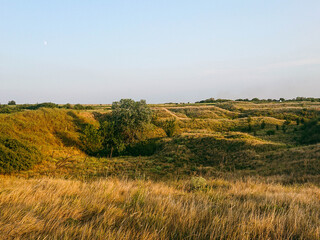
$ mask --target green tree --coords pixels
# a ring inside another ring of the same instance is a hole
[[[118,154],[122,151],[124,150],[125,146],[123,138],[120,132],[118,131],[117,130],[115,122],[110,122],[104,121],[106,122],[101,123],[100,130],[99,128],[102,139],[102,144],[104,149],[104,153],[110,157],[111,159],[115,151]]]
[[[319,119],[313,119],[309,121],[306,121],[302,127],[301,126],[302,133],[301,137],[300,142],[306,144],[312,144],[319,143],[320,141],[320,124]]]
[[[13,100],[12,100],[8,102],[8,105],[16,105],[16,102]]]
[[[77,110],[83,110],[86,108],[84,106],[80,104],[76,104],[75,106],[74,104],[74,109]]]
[[[68,104],[63,105],[63,108],[68,109],[72,109],[72,107],[70,103],[66,103]]]
[[[83,134],[80,136],[80,140],[81,140],[84,146],[84,150],[90,155],[95,155],[99,153],[103,148],[103,138],[100,133],[100,132],[97,128],[90,124],[88,124],[84,130]]]
[[[261,124],[261,129],[264,129],[266,125],[265,121],[263,120]]]
[[[150,123],[152,114],[151,110],[147,104],[145,100],[135,101],[131,99],[122,99],[118,102],[113,102],[112,107],[112,113],[111,118],[115,125],[114,127],[123,135],[123,140],[127,143],[133,142],[137,136],[137,132],[141,130],[145,124]]]

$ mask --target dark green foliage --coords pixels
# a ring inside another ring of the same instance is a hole
[[[16,172],[22,170],[27,170],[31,168],[35,164],[39,162],[41,158],[41,154],[35,147],[25,144],[15,139],[8,138],[4,137],[0,137],[0,173],[9,173]]]
[[[266,125],[265,121],[262,121],[261,125],[261,129],[264,129]]]
[[[161,142],[156,139],[152,139],[150,140],[144,141],[133,144],[128,146],[125,151],[124,154],[132,156],[150,156],[162,149],[163,145]]]
[[[195,103],[218,103],[231,101],[233,100],[225,99],[220,99],[208,98],[210,99],[202,100]]]
[[[305,122],[301,129],[302,129],[302,135],[300,141],[300,142],[304,144],[312,144],[319,143],[320,141],[320,126],[319,121],[318,119],[314,119],[307,122]]]
[[[8,105],[16,105],[16,102],[13,100],[12,100],[8,102]]]
[[[166,120],[163,124],[163,128],[168,137],[173,137],[177,131],[177,124],[175,119],[169,119],[171,120]]]
[[[289,119],[286,119],[285,123],[284,121],[284,125],[288,125],[286,126],[290,125],[291,121]]]
[[[17,106],[20,110],[21,109],[36,110],[40,108],[59,108],[59,106],[57,104],[49,102],[44,102],[46,103],[34,104],[25,104],[19,105]]]
[[[109,122],[105,121],[101,123],[101,125],[99,131],[102,138],[102,142],[103,150],[104,155],[109,155],[107,156],[111,157],[115,154],[119,154],[124,150],[125,146],[123,138],[121,134],[121,132],[117,131],[117,128],[115,122]]]
[[[76,110],[84,110],[85,108],[83,105],[79,104],[75,104],[73,108]]]
[[[66,109],[72,109],[72,108],[71,104],[68,103],[62,106],[62,107]]]
[[[283,124],[282,127],[283,132],[286,133],[287,129],[288,128],[286,124]]]
[[[81,135],[80,140],[82,141],[84,148],[85,152],[89,154],[90,155],[95,155],[99,153],[103,148],[102,142],[103,144],[103,139],[98,129],[93,126],[94,125],[88,124],[84,130],[83,135]]]
[[[264,99],[254,98],[250,100],[248,98],[242,99],[237,99],[234,101],[251,102],[259,103],[272,102],[297,102],[301,101],[316,102],[320,102],[320,98],[304,97],[297,97],[295,98],[290,99],[280,98],[279,100],[277,99]],[[195,103],[211,103],[228,101],[232,101],[233,100],[225,99],[219,99],[215,100],[214,98],[208,98],[210,99],[202,100]]]
[[[275,130],[269,130],[266,132],[268,136],[273,135],[275,135]]]
[[[10,113],[15,112],[15,108],[13,108],[6,106],[0,106],[0,113]]]
[[[115,127],[122,135],[125,142],[128,143],[134,142],[137,137],[137,132],[141,131],[144,125],[151,121],[152,114],[151,110],[144,99],[136,102],[131,99],[122,99],[118,102],[113,102],[112,107],[112,111],[111,120],[115,123]]]
[[[149,123],[151,119],[151,110],[143,100],[136,102],[130,99],[122,99],[118,102],[114,102],[112,105],[112,113],[109,119],[100,120],[100,128],[98,129],[91,125],[87,126],[81,139],[82,142],[87,152],[92,155],[100,155],[112,157],[114,155],[119,155],[128,145],[136,143],[140,140],[137,133],[141,132],[145,124]]]
[[[85,106],[80,104],[76,104],[73,106],[73,109],[78,110],[92,110],[93,108],[94,107],[87,105],[89,106]],[[68,107],[72,108],[72,106],[69,104],[67,104],[62,107],[64,107],[68,108]]]

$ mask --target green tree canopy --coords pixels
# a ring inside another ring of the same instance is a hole
[[[136,136],[136,133],[142,129],[145,124],[150,122],[152,114],[151,110],[147,104],[145,100],[135,101],[131,99],[122,99],[118,102],[113,102],[112,107],[112,112],[111,119],[114,123],[117,130],[122,133],[124,141],[128,143],[133,141]]]

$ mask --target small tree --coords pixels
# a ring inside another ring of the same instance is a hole
[[[141,100],[136,102],[131,99],[122,99],[118,102],[114,102],[112,105],[112,113],[111,118],[115,125],[114,127],[123,135],[123,139],[126,143],[130,143],[134,141],[136,137],[136,133],[142,129],[144,125],[150,122],[152,114],[151,115],[151,110],[147,105],[145,100]]]
[[[68,109],[72,109],[72,107],[70,103],[66,103],[68,104],[63,105],[63,108]]]
[[[117,154],[124,150],[125,146],[124,141],[120,132],[118,131],[117,130],[115,122],[110,122],[104,121],[106,122],[101,123],[100,129],[100,133],[103,140],[103,144],[104,152],[109,155],[111,159],[115,150]]]
[[[265,121],[263,120],[261,124],[261,129],[264,129],[266,125]]]
[[[77,110],[83,110],[86,108],[84,106],[80,104],[76,104],[75,106],[74,104],[74,109]]]
[[[13,100],[12,100],[8,102],[8,105],[16,105],[16,102]]]

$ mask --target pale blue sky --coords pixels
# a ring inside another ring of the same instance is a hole
[[[0,0],[0,103],[6,103],[13,98],[19,103],[32,103],[48,101],[59,103],[110,103],[121,98],[146,99],[149,103],[172,102],[191,102],[211,97],[220,98],[271,98],[303,96],[320,97],[320,0],[269,0],[261,1],[235,0],[231,1],[187,0],[102,1],[66,0],[45,1],[41,0]]]

